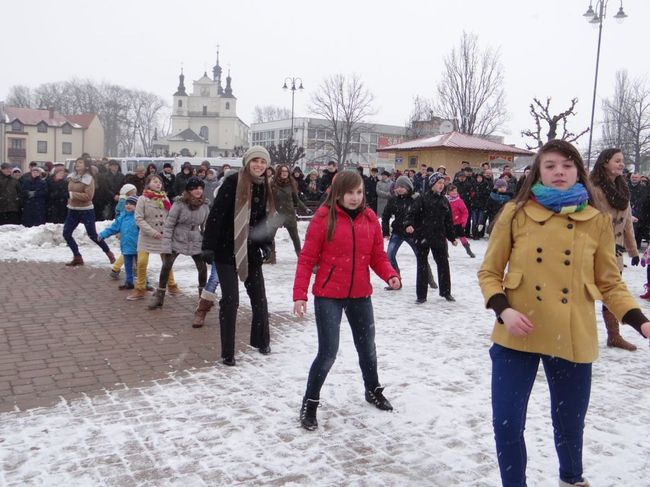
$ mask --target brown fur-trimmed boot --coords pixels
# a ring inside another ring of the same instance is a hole
[[[620,334],[619,328],[619,322],[609,309],[604,308],[602,311],[607,331],[607,346],[610,347],[619,348],[630,351],[634,351],[638,348],[624,339]]]
[[[65,264],[67,266],[73,267],[74,266],[81,266],[85,264],[81,255],[74,255],[72,261],[71,261]]]
[[[196,309],[194,315],[194,320],[192,326],[194,328],[199,328],[204,326],[205,320],[207,314],[214,305],[216,298],[216,294],[208,291],[203,290],[200,294],[200,298]]]

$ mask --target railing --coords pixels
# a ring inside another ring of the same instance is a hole
[[[8,157],[15,157],[22,158],[26,157],[26,149],[22,148],[8,148]]]

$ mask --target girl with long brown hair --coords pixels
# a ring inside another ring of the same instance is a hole
[[[591,389],[592,365],[598,355],[598,337],[595,320],[594,301],[602,300],[619,319],[631,325],[643,336],[650,337],[650,324],[622,281],[617,267],[610,218],[591,205],[593,193],[579,152],[567,141],[555,140],[545,144],[537,154],[525,183],[514,201],[506,203],[495,223],[478,277],[486,306],[494,310],[497,317],[492,334],[493,345],[489,352],[492,362],[492,420],[502,484],[509,486],[526,486],[526,449],[524,434],[528,404],[539,366],[542,361],[549,389],[554,440],[559,463],[559,486],[589,486],[583,475],[583,436]]]
[[[272,192],[269,181],[265,173],[270,160],[269,152],[263,146],[253,146],[243,155],[242,170],[223,179],[208,218],[202,244],[203,258],[209,264],[215,262],[222,294],[219,304],[219,315],[223,364],[230,366],[235,366],[235,331],[239,298],[238,279],[243,281],[250,300],[252,316],[250,344],[266,355],[271,353],[268,309],[262,265],[262,261],[270,256],[272,235],[267,218],[275,213]]]
[[[626,250],[631,259],[631,266],[637,266],[640,260],[633,228],[629,189],[623,173],[625,168],[623,152],[617,148],[611,148],[601,151],[589,176],[593,186],[594,205],[602,212],[610,215],[612,219],[618,268],[621,274],[624,268],[623,254]],[[623,338],[620,333],[620,326],[618,320],[603,303],[602,312],[607,331],[607,346],[619,348],[633,352],[637,347]]]
[[[311,431],[317,428],[316,410],[319,403],[320,391],[337,355],[342,314],[345,313],[351,328],[364,382],[366,400],[382,410],[393,410],[390,402],[385,398],[378,378],[373,308],[371,298],[372,290],[369,267],[393,289],[400,289],[401,282],[398,274],[391,265],[384,250],[382,233],[376,214],[366,206],[362,177],[355,171],[342,171],[335,176],[326,201],[316,212],[308,229],[303,249],[298,260],[293,289],[294,313],[302,317],[307,309],[307,292],[313,269],[317,268],[313,289],[315,315],[318,332],[318,353],[311,367],[300,414],[302,427]]]
[[[276,174],[272,183],[274,201],[278,215],[278,228],[283,227],[287,229],[293,244],[296,255],[299,256],[301,249],[301,243],[297,226],[296,210],[300,209],[307,214],[311,214],[311,212],[298,197],[299,192],[298,185],[290,171],[289,166],[281,164],[276,167]],[[273,253],[276,253],[274,248]]]

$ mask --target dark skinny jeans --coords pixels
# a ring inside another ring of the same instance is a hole
[[[99,241],[95,225],[95,216],[94,209],[82,210],[77,210],[69,209],[63,227],[63,236],[67,244],[70,248],[74,256],[80,256],[79,248],[73,237],[73,232],[80,223],[84,225],[88,237],[94,242],[106,253],[110,251],[109,247],[104,240]]]
[[[160,273],[158,288],[161,289],[166,289],[167,284],[170,272],[172,269],[175,261],[179,254],[173,251],[171,254],[161,254],[162,262],[162,267]],[[193,259],[198,272],[198,286],[202,289],[204,288],[207,280],[207,265],[203,260],[201,254],[191,256]]]
[[[338,299],[315,297],[314,302],[315,314],[318,336],[318,353],[311,366],[305,395],[307,399],[320,400],[320,391],[329,372],[335,361],[339,347],[340,327],[343,311],[345,313],[351,328],[365,387],[372,390],[379,386],[375,340],[375,329],[374,316],[371,298]]]

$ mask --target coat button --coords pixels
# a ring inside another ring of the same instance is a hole
[[[541,291],[541,287],[538,285],[536,287],[535,285],[535,289],[538,291]]]
[[[541,253],[543,249],[541,248],[537,248],[537,252],[540,253]]]
[[[567,294],[568,294],[569,290],[567,288],[563,288],[565,289],[562,289],[562,293]]]
[[[545,223],[545,221],[543,221],[541,222],[538,223],[543,226]]]
[[[565,255],[571,255],[571,250],[565,250]]]
[[[561,302],[564,304],[568,303],[568,299],[566,298],[562,298]]]
[[[536,298],[538,301],[542,301],[542,298],[540,296],[536,296]]]
[[[567,224],[567,228],[570,229],[572,229],[574,225],[572,223],[568,223],[570,224]]]
[[[543,262],[542,261],[542,258],[541,257],[537,257],[536,261],[539,263]]]
[[[564,265],[568,266],[570,265],[570,261],[569,260],[565,260],[564,263]]]

